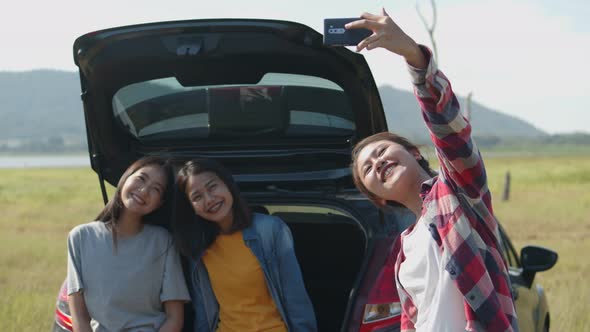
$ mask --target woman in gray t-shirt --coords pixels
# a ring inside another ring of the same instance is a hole
[[[158,157],[145,157],[132,164],[121,177],[114,196],[99,215],[96,221],[74,227],[68,237],[68,263],[67,286],[74,331],[162,331],[181,331],[184,319],[183,303],[190,300],[177,252],[167,231],[163,228],[148,224],[168,217],[167,213],[174,179],[171,165],[168,161]]]

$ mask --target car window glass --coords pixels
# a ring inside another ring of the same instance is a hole
[[[350,136],[355,130],[352,110],[347,96],[342,88],[333,82],[322,78],[302,75],[274,73],[268,73],[255,85],[241,85],[183,86],[173,77],[169,77],[131,84],[120,89],[114,95],[112,101],[113,111],[118,122],[130,134],[140,139],[153,137],[196,138],[218,137],[279,136],[289,137],[326,136]]]

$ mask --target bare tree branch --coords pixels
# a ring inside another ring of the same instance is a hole
[[[465,116],[467,120],[469,120],[471,119],[472,109],[472,103],[471,105],[472,100],[473,92],[469,92],[466,98],[466,105]]]
[[[416,4],[416,10],[420,18],[423,23],[425,28],[429,34],[433,50],[435,60],[438,64],[438,55],[436,42],[434,36],[434,32],[436,27],[437,19],[437,12],[435,0],[431,0],[432,14],[433,14],[432,21],[431,25],[429,25],[425,17],[422,13],[418,1]]]
[[[432,20],[430,25],[425,16],[420,9],[419,0],[417,0],[416,5],[416,11],[429,35],[432,46],[434,58],[437,63],[439,62],[438,56],[437,45],[434,37],[434,33],[437,23],[437,9],[435,0],[430,0],[430,4],[432,8]],[[469,92],[466,98],[466,106],[464,111],[464,115],[467,120],[471,120],[472,114],[472,100],[473,92]]]

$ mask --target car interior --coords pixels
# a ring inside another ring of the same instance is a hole
[[[319,331],[336,331],[340,329],[343,322],[350,294],[360,270],[365,251],[365,237],[355,222],[345,216],[327,213],[276,212],[271,215],[279,217],[287,223],[293,235],[295,250],[303,275],[304,281],[315,310]]]

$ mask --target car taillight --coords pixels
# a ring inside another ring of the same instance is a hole
[[[379,260],[372,262],[372,268],[378,269],[378,273],[372,275],[374,276],[373,280],[366,280],[369,284],[368,291],[366,295],[364,307],[361,313],[362,317],[360,321],[360,332],[376,332],[397,331],[399,327],[401,311],[401,307],[395,281],[395,263],[399,249],[399,241],[394,241],[394,243],[383,243],[375,248],[374,255],[386,258],[381,260],[381,266],[377,265]]]
[[[72,322],[71,316],[68,303],[67,285],[64,281],[60,290],[57,298],[55,316],[55,322],[62,328],[69,331],[73,331]]]

